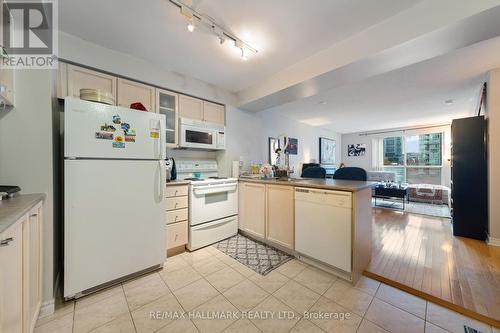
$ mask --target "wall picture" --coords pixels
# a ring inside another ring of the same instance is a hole
[[[294,138],[288,138],[288,146],[286,150],[286,152],[290,155],[297,155],[298,153],[298,139]]]
[[[321,137],[319,138],[320,160],[320,164],[329,165],[334,165],[336,161],[335,162],[336,150],[336,140]]]
[[[349,157],[358,156],[365,156],[366,152],[366,144],[352,144],[348,145],[348,155]]]

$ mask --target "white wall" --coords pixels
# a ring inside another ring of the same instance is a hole
[[[406,129],[384,129],[373,131],[375,134],[370,134],[370,132],[342,134],[342,162],[347,166],[356,167],[360,167],[368,171],[373,170],[372,160],[374,151],[374,147],[372,147],[372,139],[381,138],[391,136],[411,135],[429,133],[444,132],[444,153],[442,179],[442,184],[450,188],[451,176],[451,169],[449,160],[451,156],[451,125],[444,125],[429,129],[408,128]],[[366,152],[365,156],[348,156],[347,146],[351,144],[360,144],[362,143],[366,144]],[[392,131],[390,133],[382,134],[376,134],[378,132],[385,132],[388,131]],[[362,134],[369,134],[367,135],[360,135]]]
[[[489,185],[489,229],[490,241],[494,244],[500,246],[500,207],[498,204],[500,201],[500,173],[498,169],[500,164],[500,69],[495,69],[489,73],[488,86],[487,108],[488,130],[488,163],[489,173],[488,177]]]
[[[359,136],[360,133],[342,134],[342,144],[341,148],[342,154],[342,163],[349,167],[360,167],[368,171],[372,169],[372,155],[373,151],[372,146],[372,137],[368,136]],[[351,144],[366,144],[366,152],[365,156],[361,156],[349,157],[347,153],[347,146]]]
[[[0,184],[19,185],[22,189],[22,193],[43,193],[47,195],[44,207],[43,238],[43,302],[53,300],[54,268],[53,224],[54,216],[54,198],[52,121],[52,95],[51,70],[17,70],[15,78],[15,102],[16,108],[5,114],[0,119]]]
[[[342,144],[342,138],[341,134],[320,128],[301,123],[286,117],[286,112],[280,111],[281,112],[263,111],[258,114],[263,122],[263,133],[262,137],[266,163],[268,156],[268,137],[276,137],[282,135],[298,139],[298,155],[290,155],[290,165],[294,168],[295,172],[294,176],[300,176],[301,167],[301,163],[314,162],[319,162],[319,137],[325,137],[336,140],[337,149],[336,154],[337,166],[341,160],[341,152],[340,148]]]
[[[227,148],[225,152],[207,153],[192,151],[168,150],[168,155],[177,158],[216,158],[220,162],[220,174],[230,176],[232,161],[242,158],[245,170],[251,162],[262,163],[267,161],[267,138],[284,133],[291,137],[299,138],[299,155],[291,157],[291,163],[295,164],[297,169],[298,163],[304,161],[308,162],[313,159],[319,160],[319,137],[323,136],[338,140],[336,145],[340,145],[341,136],[329,131],[309,126],[270,112],[255,113],[241,110],[234,106],[237,99],[235,95],[205,82],[163,69],[145,61],[89,42],[68,34],[60,32],[60,45],[59,58],[96,68],[184,93],[226,104]],[[338,148],[336,160],[340,161],[341,153]]]
[[[167,88],[187,94],[217,102],[230,104],[234,105],[236,99],[235,95],[228,92],[223,89],[197,79],[193,78],[155,66],[144,60],[94,44],[63,32],[59,32],[59,57],[64,60],[68,60],[76,63],[85,65],[121,75],[126,77]]]

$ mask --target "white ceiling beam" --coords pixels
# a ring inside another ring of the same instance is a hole
[[[315,95],[337,87],[423,61],[472,44],[500,35],[500,0],[471,1],[441,0],[426,0],[398,14],[298,63],[252,87],[246,89],[238,93],[239,107],[246,110],[259,111]]]

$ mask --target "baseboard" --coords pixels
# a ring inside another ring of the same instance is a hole
[[[51,299],[53,300],[46,301],[41,304],[41,306],[38,317],[40,318],[53,314],[55,311],[55,299]]]
[[[500,246],[500,238],[498,238],[488,237],[487,244],[489,245],[496,246]]]

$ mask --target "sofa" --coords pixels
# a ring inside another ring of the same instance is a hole
[[[367,174],[367,180],[370,181],[374,181],[381,182],[390,181],[395,182],[396,178],[396,177],[395,173],[391,172],[383,171],[368,171]]]
[[[440,185],[422,184],[412,184],[408,186],[408,201],[427,203],[434,204],[444,204],[449,205],[450,195],[450,190],[448,187]]]

